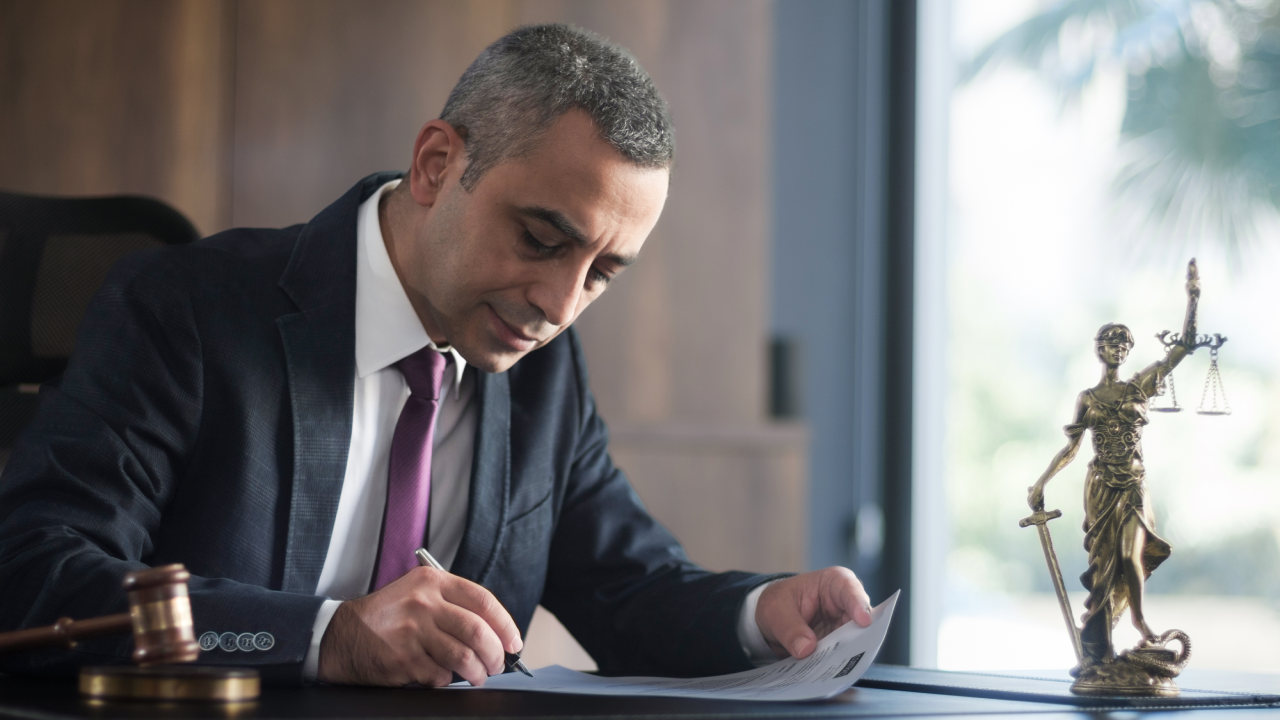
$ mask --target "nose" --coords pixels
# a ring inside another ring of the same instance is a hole
[[[558,327],[563,327],[571,323],[576,316],[582,295],[589,265],[583,268],[559,268],[555,273],[550,273],[534,286],[529,297],[530,302],[542,312],[547,322]]]

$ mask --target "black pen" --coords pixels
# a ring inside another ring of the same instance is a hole
[[[531,672],[522,661],[519,653],[505,653],[505,664],[508,669],[513,670],[517,670],[530,678],[534,677]],[[441,571],[448,572],[425,548],[420,548],[414,552],[420,565],[431,567]]]

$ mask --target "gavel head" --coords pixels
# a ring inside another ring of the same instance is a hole
[[[127,592],[135,643],[133,660],[141,666],[191,662],[197,658],[200,650],[194,636],[194,628],[187,583],[191,575],[182,564],[173,564],[127,574],[122,585]]]

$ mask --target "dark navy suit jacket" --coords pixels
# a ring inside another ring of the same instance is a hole
[[[307,224],[283,229],[235,229],[188,246],[144,251],[119,262],[87,311],[69,367],[60,381],[41,388],[41,408],[0,478],[0,630],[125,611],[121,579],[131,569],[184,562],[193,575],[190,586],[196,633],[271,633],[270,650],[204,652],[200,662],[258,666],[270,676],[299,679],[321,597],[313,596],[328,547],[350,445],[353,406],[356,221],[358,205],[393,174],[369,176]],[[693,565],[670,533],[650,517],[607,453],[607,432],[595,408],[577,335],[571,329],[501,374],[477,373],[479,416],[466,530],[452,570],[492,590],[524,632],[540,601],[564,623],[606,673],[692,675],[730,672],[750,667],[737,641],[736,620],[747,591],[769,578],[745,573],[712,574]],[[12,672],[62,673],[84,664],[126,661],[132,645],[128,636],[81,643],[76,649],[39,651],[0,659],[0,669]]]

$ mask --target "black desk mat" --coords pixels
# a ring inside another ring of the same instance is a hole
[[[0,717],[25,720],[116,719],[132,718],[157,719],[291,720],[311,717],[319,720],[425,718],[680,718],[684,719],[773,718],[988,718],[992,720],[1025,717],[1047,720],[1130,717],[1130,713],[1185,716],[1195,720],[1240,720],[1257,717],[1275,717],[1280,696],[1254,690],[1280,689],[1280,677],[1222,674],[1216,679],[1205,676],[1212,691],[1190,690],[1191,684],[1183,683],[1189,698],[1156,702],[1070,697],[1066,680],[1050,676],[1036,677],[932,671],[890,666],[874,666],[855,688],[825,702],[785,703],[675,699],[671,698],[574,696],[504,691],[466,691],[333,687],[265,688],[261,699],[251,703],[229,705],[190,703],[105,702],[80,699],[74,681],[33,680],[0,677]]]
[[[32,681],[0,678],[0,717],[27,720],[64,720],[74,718],[118,719],[127,718],[225,719],[229,720],[314,718],[326,720],[365,718],[388,720],[395,718],[680,718],[684,719],[773,718],[953,717],[996,716],[1005,718],[1024,713],[1041,718],[1077,719],[1080,715],[1050,704],[865,688],[855,688],[826,702],[782,703],[655,698],[574,696],[505,691],[465,691],[331,687],[266,688],[257,702],[228,706],[213,704],[85,701],[78,696],[74,681]]]
[[[1222,708],[1240,706],[1280,708],[1280,677],[1238,673],[1188,671],[1176,680],[1182,693],[1176,698],[1095,697],[1073,695],[1069,689],[1073,679],[1064,670],[1060,673],[973,673],[921,669],[879,664],[872,666],[858,683],[858,687],[981,698],[1014,700],[1062,705],[1085,709],[1107,708],[1156,709]]]

